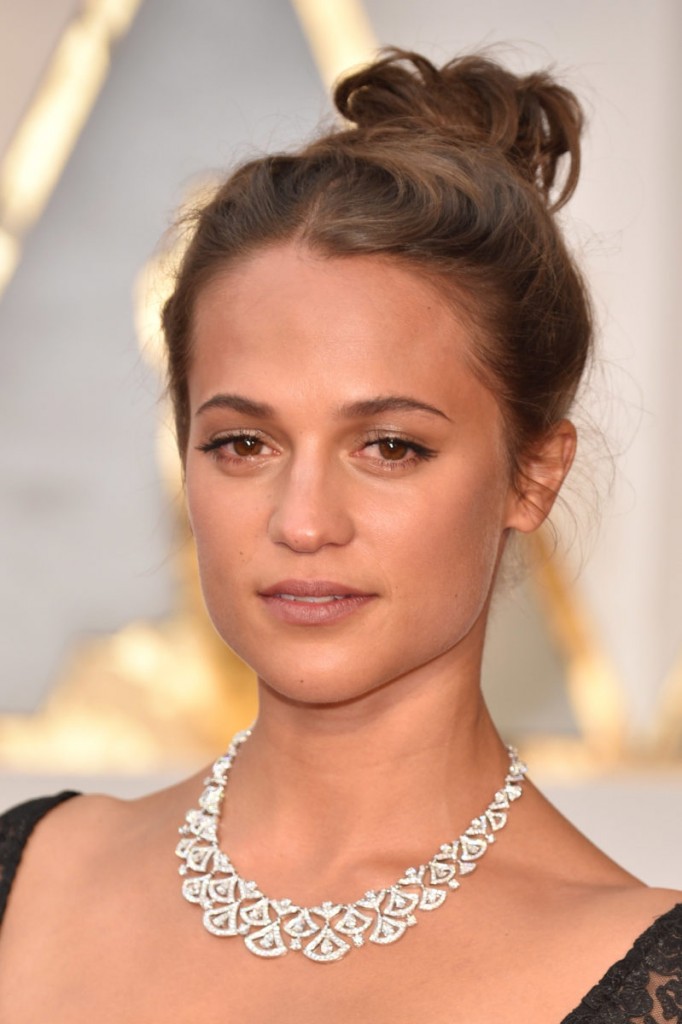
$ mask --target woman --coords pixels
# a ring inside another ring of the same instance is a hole
[[[495,731],[480,694],[480,667],[491,592],[509,539],[536,530],[548,515],[575,453],[575,430],[567,417],[591,348],[590,315],[583,286],[552,217],[576,187],[581,113],[573,96],[542,73],[520,79],[482,57],[459,59],[438,70],[420,56],[395,51],[339,84],[335,102],[350,124],[294,154],[257,160],[237,170],[196,218],[193,236],[164,315],[171,392],[206,603],[219,634],[259,673],[260,711],[250,735],[239,737],[208,774],[131,804],[94,796],[10,811],[4,822],[4,890],[12,889],[0,933],[0,1007],[3,1021],[338,1021],[475,1022],[682,1021],[682,907],[678,892],[648,889],[600,853],[541,797]],[[558,163],[568,155],[564,185],[555,190]]]

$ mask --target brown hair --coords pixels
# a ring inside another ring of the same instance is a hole
[[[389,49],[373,64],[342,79],[334,93],[337,108],[351,124],[330,132],[295,153],[265,156],[241,166],[193,216],[192,235],[178,273],[175,288],[163,311],[163,324],[168,351],[169,390],[173,401],[179,449],[184,458],[189,429],[187,376],[192,350],[192,313],[197,294],[213,276],[265,246],[296,240],[325,256],[376,255],[404,262],[434,279],[473,326],[471,361],[495,393],[504,411],[512,466],[518,471],[521,454],[569,411],[590,351],[592,334],[589,304],[580,275],[566,248],[553,214],[571,195],[577,182],[582,114],[574,95],[543,72],[519,77],[485,56],[459,57],[439,69],[419,54]],[[555,189],[559,161],[566,154],[568,166],[562,185]]]

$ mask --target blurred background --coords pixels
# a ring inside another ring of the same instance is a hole
[[[592,286],[599,328],[600,359],[576,412],[583,448],[556,526],[565,543],[552,555],[549,535],[528,555],[531,568],[517,586],[505,585],[495,600],[484,685],[503,735],[521,746],[534,778],[566,814],[619,861],[652,884],[681,886],[682,828],[682,347],[679,343],[682,205],[677,178],[682,152],[681,6],[674,0],[476,0],[0,0],[0,732],[0,807],[65,786],[134,795],[172,781],[211,759],[255,712],[252,674],[215,638],[201,605],[162,386],[156,319],[174,255],[173,220],[177,209],[236,163],[260,152],[295,145],[332,117],[327,88],[342,70],[366,61],[383,44],[418,49],[437,62],[484,46],[519,71],[551,65],[584,102],[588,123],[581,185],[562,219]]]

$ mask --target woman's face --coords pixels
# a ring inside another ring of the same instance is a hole
[[[186,469],[187,498],[207,608],[220,635],[272,688],[297,701],[330,703],[357,697],[410,672],[451,674],[458,664],[478,665],[489,596],[507,528],[528,528],[527,513],[510,482],[502,418],[495,398],[466,365],[467,333],[433,287],[410,270],[375,257],[323,258],[293,245],[269,248],[214,280],[200,294],[195,311],[193,360],[189,380],[191,423]]]

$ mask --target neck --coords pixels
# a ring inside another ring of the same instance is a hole
[[[292,836],[296,836],[297,857],[326,863],[365,858],[373,848],[400,861],[412,853],[427,852],[461,832],[473,816],[481,813],[504,778],[508,766],[507,755],[481,697],[478,679],[445,679],[436,672],[422,671],[354,701],[333,706],[303,705],[286,699],[262,682],[260,688],[260,712],[250,740],[241,749],[232,773],[222,821],[228,848],[234,849],[233,837],[250,849],[261,845],[266,834],[269,842],[291,848]]]

